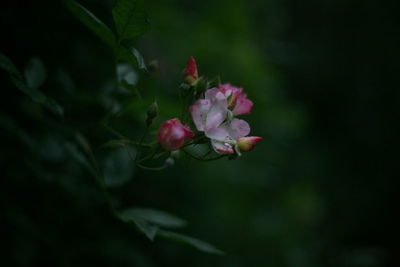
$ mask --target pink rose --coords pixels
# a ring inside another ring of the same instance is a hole
[[[247,136],[250,132],[250,125],[245,121],[227,115],[232,111],[231,115],[237,115],[249,113],[253,105],[252,101],[248,100],[246,94],[242,93],[243,88],[237,88],[229,84],[222,84],[218,87],[209,89],[205,92],[205,98],[197,100],[195,103],[190,106],[190,110],[194,124],[198,130],[204,132],[205,136],[211,139],[211,143],[215,152],[222,154],[233,154],[238,139]]]
[[[162,124],[158,132],[158,140],[161,146],[166,150],[176,150],[182,147],[185,141],[185,140],[193,138],[194,134],[188,126],[182,124],[178,118],[174,118],[166,121]]]

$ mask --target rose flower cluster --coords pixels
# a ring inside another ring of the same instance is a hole
[[[202,136],[208,139],[214,151],[219,154],[236,154],[240,156],[242,152],[251,151],[262,138],[257,136],[248,136],[250,132],[250,126],[246,121],[236,118],[236,116],[250,113],[253,106],[253,102],[247,98],[247,94],[243,92],[243,88],[236,87],[228,83],[220,84],[216,87],[205,90],[201,98],[196,100],[189,108],[192,120],[197,130],[197,134],[193,133],[189,126],[183,125],[179,119],[175,118],[167,121],[162,124],[158,132],[158,140],[161,146],[166,150],[177,150],[184,146],[186,140]],[[196,86],[199,80],[195,58],[191,57],[190,58],[184,72],[185,78],[185,82],[192,88]]]

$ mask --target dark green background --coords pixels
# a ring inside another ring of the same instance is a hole
[[[0,11],[0,51],[12,59],[21,71],[33,55],[43,60],[49,76],[42,90],[63,106],[65,114],[62,119],[48,111],[17,90],[4,71],[0,72],[0,140],[1,183],[0,187],[2,266],[187,266],[399,266],[398,219],[400,89],[399,84],[398,3],[394,1],[349,0],[299,1],[295,0],[241,1],[146,1],[152,30],[137,39],[134,44],[148,62],[158,59],[159,67],[155,72],[140,77],[143,100],[138,100],[135,94],[111,94],[115,66],[112,51],[81,23],[58,1],[17,1],[3,2]],[[175,166],[160,172],[149,172],[134,168],[131,162],[114,151],[100,148],[101,144],[114,137],[100,125],[112,101],[118,100],[124,113],[110,121],[113,127],[134,139],[142,134],[147,106],[156,98],[160,107],[160,114],[152,129],[153,133],[164,120],[179,115],[178,87],[182,79],[182,71],[189,55],[197,59],[200,74],[211,78],[219,74],[222,80],[243,87],[255,104],[252,114],[243,116],[252,126],[251,134],[265,138],[254,151],[234,161],[198,162],[182,157]],[[131,225],[121,223],[110,215],[101,192],[90,175],[64,147],[73,142],[75,132],[82,133],[90,143],[102,167],[113,177],[130,180],[109,190],[120,207],[140,206],[162,209],[186,219],[189,223],[183,232],[210,242],[226,252],[225,256],[207,255],[186,246],[157,238],[152,244]],[[82,4],[110,26],[113,1],[80,0]]]

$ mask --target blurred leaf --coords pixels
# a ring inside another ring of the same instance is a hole
[[[46,97],[43,93],[38,90],[33,89],[28,86],[25,82],[23,77],[19,71],[10,59],[4,55],[0,53],[0,67],[7,71],[10,75],[11,80],[13,81],[17,88],[29,95],[33,100],[37,102],[42,103],[44,102]]]
[[[135,166],[132,160],[129,156],[127,149],[134,149],[130,147],[124,147],[126,148],[121,148],[113,150],[103,161],[103,169],[105,178],[105,182],[107,186],[118,186],[123,184],[129,181],[132,177],[134,172]],[[134,150],[133,154],[136,152]]]
[[[106,25],[91,12],[77,2],[73,0],[64,0],[64,3],[67,7],[74,15],[78,19],[106,43],[111,47],[115,47],[116,41],[114,34],[107,25]]]
[[[46,97],[46,99],[44,103],[44,105],[54,113],[60,115],[58,116],[63,116],[64,111],[63,107],[58,104],[55,100],[49,97]]]
[[[33,57],[29,61],[25,70],[25,76],[28,86],[32,88],[37,89],[41,87],[44,83],[47,77],[47,73],[43,63],[39,58],[35,57]]]
[[[137,218],[145,220],[153,224],[164,227],[169,228],[177,228],[182,227],[186,225],[186,221],[183,220],[175,216],[163,211],[153,209],[137,208],[131,208],[121,212],[121,219],[125,221],[132,219],[137,219]]]
[[[0,67],[2,68],[6,71],[11,75],[21,80],[23,79],[22,76],[11,60],[7,57],[1,53],[0,54]]]
[[[145,62],[143,57],[138,50],[132,47],[130,50],[131,50],[131,52],[136,59],[138,68],[141,69],[147,70]]]
[[[114,20],[116,26],[120,41],[124,40],[131,39],[145,32],[149,29],[149,24],[147,15],[145,11],[143,1],[137,0],[117,0],[112,12]]]
[[[80,151],[75,143],[70,143],[70,142],[65,144],[66,151],[69,152],[72,157],[78,162],[86,167],[90,169],[91,173],[92,172],[94,171],[89,162],[84,154]]]
[[[42,92],[37,89],[32,88],[28,86],[25,82],[25,81],[15,78],[17,77],[11,76],[11,80],[13,81],[17,88],[21,90],[23,92],[29,95],[34,101],[39,103],[44,104],[46,103],[46,97]]]
[[[123,221],[128,223],[131,222],[135,223],[135,224],[139,230],[143,232],[151,241],[153,241],[155,236],[159,229],[158,226],[155,225],[149,222],[143,218],[134,214],[130,213],[128,209],[127,211],[123,211],[119,214],[119,218]]]
[[[116,56],[118,60],[122,59],[137,67],[138,69],[147,71],[147,68],[144,59],[138,50],[132,47],[130,48],[123,45],[120,46],[120,47],[116,49]]]
[[[159,229],[158,226],[153,225],[144,220],[143,220],[139,218],[135,218],[137,219],[132,219],[132,220],[138,228],[141,231],[152,241],[153,241]]]
[[[73,81],[69,75],[68,73],[63,70],[58,70],[56,73],[55,77],[57,81],[58,81],[62,88],[66,89],[64,90],[70,93],[76,91],[76,87]]]
[[[116,67],[116,70],[119,82],[124,81],[128,84],[130,85],[134,85],[136,84],[138,80],[138,76],[136,72],[132,67],[130,64],[123,63],[119,63]]]
[[[65,147],[63,144],[65,144],[65,140],[56,135],[46,134],[38,138],[37,151],[43,161],[53,164],[56,163],[65,163],[66,158],[66,154]]]
[[[128,83],[124,80],[121,81],[121,86],[130,92],[134,92],[139,99],[143,98],[142,97],[140,92],[138,88],[134,85],[132,85]]]
[[[32,137],[23,129],[12,119],[2,114],[0,114],[0,127],[12,134],[12,136],[16,137],[23,143],[29,147],[33,149],[37,149],[34,141]]]
[[[168,239],[186,244],[194,247],[203,252],[213,254],[222,255],[225,253],[212,245],[198,239],[181,234],[169,231],[161,230],[159,230],[157,234],[162,237]]]
[[[70,142],[69,142],[65,144],[65,148],[66,150],[71,156],[74,159],[79,163],[85,167],[89,171],[91,175],[96,178],[98,182],[102,183],[103,179],[96,169],[95,168],[90,162],[84,153],[78,148],[77,144]]]
[[[138,81],[138,73],[133,69],[132,65],[125,63],[119,63],[116,67],[116,71],[120,87],[136,94],[138,98],[141,98],[141,95],[136,85]]]
[[[36,102],[42,104],[54,113],[60,116],[64,115],[63,114],[63,109],[56,101],[49,97],[45,95],[37,88],[29,86],[24,80],[23,76],[21,74],[9,58],[4,55],[0,53],[0,67],[7,71],[10,75],[10,77],[13,82],[18,89],[27,94]],[[32,83],[35,85],[41,84],[44,80],[43,79],[43,73],[44,66],[38,66],[41,64],[37,62],[35,63],[30,63],[33,65],[32,69],[28,71]],[[35,76],[37,78],[32,78]],[[43,68],[41,71],[40,68]]]
[[[81,134],[80,133],[76,133],[75,136],[75,138],[77,142],[83,149],[88,155],[93,155],[91,147],[88,140]]]

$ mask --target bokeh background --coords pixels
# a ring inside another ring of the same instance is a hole
[[[58,1],[15,1],[3,2],[0,11],[1,49],[22,71],[32,56],[40,58],[46,67],[48,78],[42,90],[62,105],[65,112],[63,119],[55,116],[17,90],[4,71],[0,71],[1,183],[0,187],[2,266],[237,266],[400,266],[398,236],[399,137],[400,99],[398,66],[399,52],[398,3],[394,1],[330,1],[262,0],[252,1],[227,0],[215,1],[146,1],[152,30],[135,40],[135,45],[147,62],[158,61],[158,68],[148,75],[139,76],[142,99],[129,92],[114,94],[112,90],[115,68],[112,51],[81,23]],[[101,148],[102,144],[114,137],[101,124],[113,101],[121,112],[110,120],[113,127],[133,139],[141,135],[147,106],[156,98],[161,110],[152,131],[165,120],[179,114],[178,87],[182,80],[182,71],[189,55],[197,59],[200,74],[211,78],[219,75],[222,80],[244,88],[255,104],[252,114],[243,116],[252,126],[252,135],[265,137],[255,150],[234,161],[197,162],[183,157],[172,167],[158,173],[136,169],[125,153]],[[68,150],[78,132],[92,145],[95,155],[110,181],[110,190],[115,202],[122,207],[139,206],[165,210],[186,219],[189,225],[182,232],[208,241],[226,252],[225,256],[207,255],[187,246],[158,238],[152,243],[130,225],[121,223],[110,215],[103,196],[90,174]],[[80,0],[80,2],[110,26],[113,1]]]

